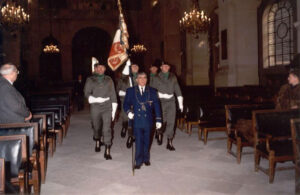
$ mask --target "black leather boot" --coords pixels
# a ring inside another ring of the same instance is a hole
[[[168,142],[166,148],[171,151],[175,151],[175,149],[173,145],[172,144],[172,139],[169,139],[168,137]]]
[[[121,133],[121,137],[124,138],[126,137],[126,134],[128,126],[128,122],[123,122],[122,127]]]
[[[111,146],[109,145],[105,145],[104,159],[105,158],[107,160],[111,160],[112,158],[110,154],[110,150]]]
[[[163,135],[162,133],[158,132],[157,139],[157,141],[158,145],[162,145]]]
[[[126,143],[127,148],[130,149],[132,147],[134,140],[134,138],[133,137],[129,135]]]
[[[95,152],[100,152],[101,150],[100,140],[96,140],[95,142],[96,142],[95,148]]]

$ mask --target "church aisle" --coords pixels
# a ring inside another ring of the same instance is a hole
[[[125,147],[126,139],[121,138],[120,133],[120,123],[116,124],[113,145],[111,151],[113,160],[105,160],[103,156],[104,147],[101,147],[101,153],[94,153],[94,142],[92,139],[92,132],[90,122],[89,113],[87,110],[73,113],[67,137],[61,146],[57,145],[57,149],[53,158],[49,157],[46,179],[46,183],[41,186],[41,194],[139,194],[242,194],[294,194],[294,170],[282,171],[275,172],[275,179],[273,184],[268,184],[268,176],[260,172],[254,172],[254,159],[253,155],[243,155],[241,165],[236,164],[236,159],[226,153],[226,140],[210,140],[206,146],[198,140],[196,129],[190,137],[178,129],[174,142],[175,152],[166,151],[166,140],[161,147],[154,141],[150,152],[151,167],[142,166],[140,170],[135,170],[135,176],[132,175],[131,166],[131,151]],[[208,136],[222,136],[222,134],[212,133]],[[262,159],[262,163],[267,165],[266,161]],[[282,165],[291,165],[291,163],[286,163]]]

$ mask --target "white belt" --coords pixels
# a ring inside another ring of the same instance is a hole
[[[167,94],[159,92],[158,91],[158,95],[160,99],[170,99],[175,95],[171,94]]]

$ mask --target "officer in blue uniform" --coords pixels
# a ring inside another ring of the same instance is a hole
[[[147,77],[146,73],[142,72],[138,73],[136,81],[138,85],[127,89],[126,94],[124,101],[123,107],[128,116],[128,118],[133,120],[133,128],[135,139],[136,144],[135,161],[135,169],[139,169],[143,163],[147,166],[151,165],[150,164],[150,139],[151,131],[153,123],[153,110],[154,110],[156,122],[156,127],[157,129],[161,128],[161,112],[160,105],[157,93],[155,89],[148,86],[146,86],[147,81]],[[133,106],[133,110],[129,109]]]

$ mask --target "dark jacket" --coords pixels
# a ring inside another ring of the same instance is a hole
[[[278,109],[290,109],[296,106],[299,108],[300,108],[300,84],[293,86],[288,84],[284,84],[280,89],[278,93],[276,105],[277,110]]]
[[[26,117],[27,117],[31,114],[29,110],[26,106],[25,101],[22,95],[18,92],[14,86],[10,84],[8,80],[7,80],[1,76],[0,77],[0,123],[11,123],[24,122]]]
[[[153,112],[154,110],[156,122],[161,122],[162,118],[161,117],[161,112],[160,105],[156,90],[150,87],[146,86],[144,94],[142,96],[140,93],[138,86],[136,86],[127,89],[125,98],[123,106],[124,110],[127,114],[131,111],[131,107],[133,107],[134,119],[133,118],[134,123],[134,127],[142,127],[147,126],[151,128],[151,127],[153,123]],[[143,103],[146,109],[147,110],[143,110],[142,107]]]

